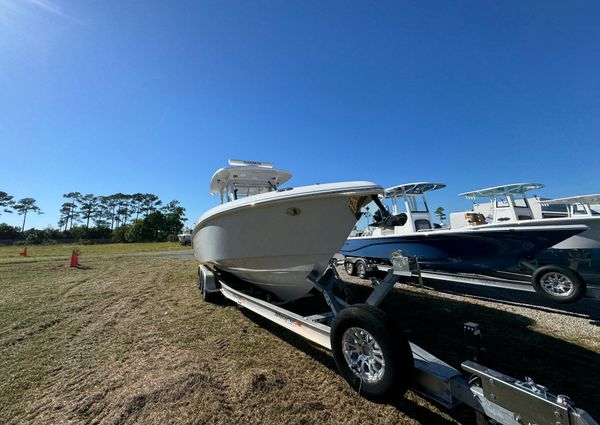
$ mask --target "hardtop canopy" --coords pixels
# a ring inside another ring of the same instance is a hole
[[[539,189],[544,187],[544,185],[539,183],[515,183],[477,190],[469,192],[460,193],[459,196],[464,196],[468,199],[485,198],[492,198],[500,195],[523,194],[529,191]]]
[[[446,187],[446,185],[441,183],[419,182],[417,183],[412,183],[402,184],[397,186],[391,187],[385,190],[385,197],[389,197],[391,198],[406,195],[420,195],[425,193],[431,191],[439,189]]]
[[[544,200],[540,202],[548,205],[569,204],[590,204],[592,205],[596,204],[600,204],[600,194],[591,194],[589,195],[582,195],[570,197],[550,199],[551,200]]]
[[[210,182],[210,193],[214,195],[219,194],[223,195],[229,190],[233,188],[238,189],[243,189],[245,196],[253,195],[264,192],[266,188],[275,189],[289,180],[293,176],[289,171],[273,169],[273,164],[267,163],[233,160],[228,161],[232,166],[219,169],[213,175]]]

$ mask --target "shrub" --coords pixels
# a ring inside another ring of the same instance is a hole
[[[126,242],[130,242],[127,238],[127,233],[128,233],[131,226],[129,225],[123,225],[114,229],[112,232],[112,241],[117,243]]]
[[[20,228],[8,225],[9,224],[4,223],[0,223],[0,239],[20,239],[22,235],[21,236]]]

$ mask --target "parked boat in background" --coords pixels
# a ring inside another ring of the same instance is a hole
[[[291,178],[291,173],[274,169],[271,163],[240,161],[230,161],[231,166],[218,170],[211,179],[210,194],[220,195],[222,204],[210,210],[201,216],[195,226],[192,238],[194,252],[200,263],[214,270],[224,271],[253,284],[285,301],[290,301],[304,296],[313,287],[306,277],[314,270],[323,270],[341,246],[361,214],[361,207],[375,196],[384,192],[376,183],[362,181],[322,184],[293,188],[280,189],[279,186]]]
[[[182,232],[177,235],[178,239],[180,245],[191,245],[192,237],[192,230],[190,229],[184,229]]]
[[[422,182],[399,185],[385,190],[385,200],[391,203],[391,211],[378,199],[374,200],[380,212],[372,214],[376,221],[361,233],[355,233],[349,237],[340,252],[345,257],[344,264],[348,273],[365,276],[368,271],[390,262],[389,253],[400,250],[404,255],[417,258],[421,269],[451,273],[468,273],[492,276],[507,272],[523,273],[525,269],[532,273],[528,278],[536,290],[546,296],[562,302],[570,302],[581,298],[586,292],[585,282],[574,270],[556,265],[538,267],[533,258],[548,248],[588,229],[585,224],[552,224],[528,226],[525,222],[515,225],[505,224],[499,225],[487,224],[480,213],[472,218],[479,220],[458,228],[436,228],[426,201],[426,193],[442,188],[444,184]],[[399,212],[399,207],[403,203],[405,211]]]
[[[593,194],[591,195],[581,195],[577,196],[544,200],[538,200],[536,204],[539,205],[539,208],[533,208],[535,218],[553,219],[556,217],[544,217],[544,213],[545,207],[562,206],[566,211],[567,217],[587,225],[590,229],[582,234],[572,237],[572,241],[568,240],[555,247],[560,248],[566,248],[567,243],[571,241],[571,245],[576,245],[581,247],[581,249],[600,249],[600,204],[600,194]]]
[[[477,190],[459,194],[470,200],[475,200],[483,198],[490,201],[482,204],[474,204],[473,211],[454,213],[450,213],[450,223],[452,228],[460,228],[485,225],[489,227],[525,226],[529,227],[536,226],[583,224],[590,228],[586,231],[578,234],[556,244],[551,248],[568,250],[595,249],[600,249],[600,215],[591,208],[590,204],[600,201],[600,195],[590,195],[541,201],[537,199],[528,199],[525,193],[545,187],[538,183],[516,183]],[[557,209],[551,214],[544,213],[544,206],[559,205],[564,206],[565,214],[559,216]]]
[[[421,182],[400,185],[385,190],[385,197],[392,203],[391,212],[374,223],[360,235],[349,237],[340,252],[347,257],[361,257],[386,261],[393,250],[401,250],[406,256],[416,256],[422,268],[439,270],[463,272],[480,272],[506,269],[519,263],[520,259],[533,257],[545,249],[587,229],[585,225],[535,226],[469,226],[457,229],[436,229],[426,199],[426,193],[446,186],[440,183]],[[399,212],[398,205],[404,204],[404,211]]]

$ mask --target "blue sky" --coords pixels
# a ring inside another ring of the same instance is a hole
[[[28,227],[56,226],[63,193],[74,191],[97,194],[151,192],[166,201],[177,198],[187,209],[190,222],[219,201],[207,193],[211,174],[230,158],[268,161],[295,174],[290,185],[349,180],[371,180],[386,186],[415,181],[442,181],[449,186],[430,197],[430,206],[458,210],[470,206],[457,193],[509,182],[532,181],[547,184],[538,194],[551,197],[600,192],[600,4],[596,1],[338,1],[130,1],[0,0],[0,189],[16,197],[34,197],[45,214],[28,218]],[[20,217],[2,214],[0,220],[17,226]]]

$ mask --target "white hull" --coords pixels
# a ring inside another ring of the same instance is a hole
[[[354,182],[301,187],[279,192],[273,192],[252,196],[216,207],[204,214],[196,225],[193,236],[194,253],[201,263],[229,272],[242,279],[253,283],[287,301],[297,299],[309,292],[312,286],[307,280],[308,274],[314,269],[322,270],[331,258],[341,247],[357,220],[355,213],[349,206],[349,201],[359,202],[359,198],[382,192],[378,186],[369,182]]]

